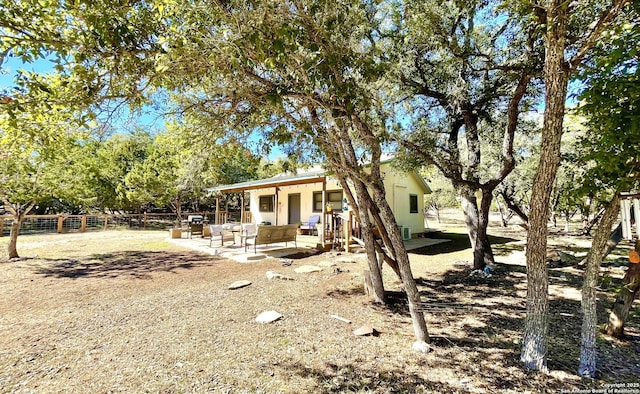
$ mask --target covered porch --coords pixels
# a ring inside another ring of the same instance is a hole
[[[215,224],[229,224],[229,215],[219,206],[223,194],[237,193],[240,197],[241,212],[239,225],[243,223],[253,223],[257,225],[302,225],[299,234],[306,242],[315,243],[314,247],[326,250],[336,247],[348,251],[353,243],[352,236],[358,232],[358,225],[351,211],[343,207],[341,197],[339,209],[334,209],[335,201],[331,202],[329,198],[330,193],[342,195],[342,191],[334,180],[328,180],[323,171],[316,171],[297,175],[285,176],[278,176],[271,178],[214,187],[207,190],[216,195],[216,213],[214,219]],[[313,207],[304,200],[309,193],[313,193]],[[319,217],[318,225],[306,225],[315,216]]]

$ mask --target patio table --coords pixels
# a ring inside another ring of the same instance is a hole
[[[234,243],[235,244],[236,235],[241,233],[242,227],[240,223],[226,223],[222,225],[225,230],[232,232]],[[241,239],[241,247],[242,245],[242,237]]]

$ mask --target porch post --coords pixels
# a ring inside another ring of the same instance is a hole
[[[279,197],[278,192],[279,194],[279,189],[276,185],[275,189],[274,202],[275,221],[275,224],[277,227],[278,223],[278,213],[279,209],[278,204]]]
[[[326,205],[326,177],[324,177],[322,183],[322,205],[321,209],[322,215],[321,226],[322,228],[320,232],[321,236],[321,243],[325,248],[325,239],[326,217],[326,211],[325,213]]]
[[[245,203],[245,192],[243,189],[241,192],[241,211],[240,222],[241,224],[244,223],[244,219]]]
[[[214,220],[214,224],[219,224],[219,219],[220,201],[220,196],[218,195],[216,195],[216,210]]]

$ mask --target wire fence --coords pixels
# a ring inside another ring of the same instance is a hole
[[[177,215],[173,213],[147,213],[143,214],[113,214],[91,215],[27,215],[21,226],[20,234],[69,233],[76,232],[99,231],[122,229],[132,229],[163,230],[175,227],[177,222]],[[206,222],[213,222],[215,214],[210,212],[197,212],[195,213],[184,213],[180,222],[180,227],[186,230],[188,223],[184,219],[191,215],[202,215]],[[0,216],[0,236],[9,236],[13,220],[12,216]]]

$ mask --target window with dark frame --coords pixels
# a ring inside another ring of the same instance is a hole
[[[411,194],[409,195],[410,203],[410,213],[418,213],[418,196],[413,194]]]
[[[263,196],[259,196],[259,211],[262,212],[273,212],[274,210],[274,195],[267,195]]]
[[[341,211],[343,207],[343,190],[338,190],[336,191],[327,191],[327,204],[331,204],[333,211]],[[313,192],[313,212],[323,212],[322,199],[322,191]]]

